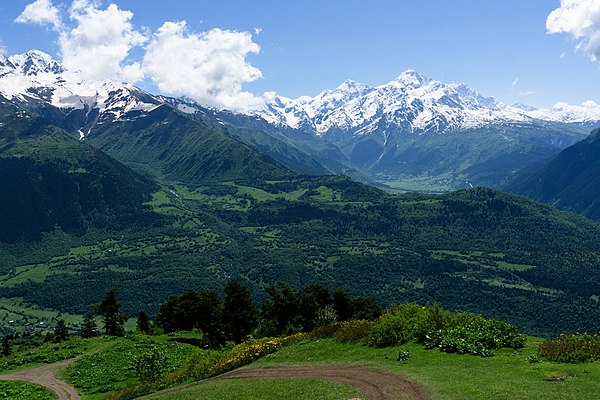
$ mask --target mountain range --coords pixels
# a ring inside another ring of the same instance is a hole
[[[382,117],[371,131],[316,130],[316,126],[284,126],[258,114],[249,115],[201,107],[190,100],[155,96],[133,86],[112,81],[90,82],[68,72],[46,54],[35,52],[0,59],[0,200],[3,205],[0,235],[0,296],[48,309],[81,314],[112,285],[118,286],[130,314],[144,309],[153,314],[168,296],[192,287],[219,288],[231,276],[258,289],[282,279],[298,287],[315,281],[331,288],[340,286],[357,295],[372,295],[387,305],[404,301],[439,302],[447,308],[468,310],[505,318],[538,335],[551,335],[570,330],[597,331],[600,312],[597,308],[599,226],[590,220],[520,196],[480,187],[438,195],[419,193],[393,195],[358,180],[382,185],[405,175],[413,185],[421,177],[445,179],[446,190],[465,178],[502,182],[508,169],[515,176],[534,176],[526,166],[553,156],[581,135],[591,120],[564,122],[542,120],[514,111],[525,106],[503,106],[462,86],[438,84],[409,71],[391,92],[408,93],[407,85],[416,90],[440,92],[464,91],[454,105],[446,98],[432,95],[420,102],[449,113],[418,126],[432,128],[420,131],[399,128],[410,112],[401,107],[395,116]],[[498,115],[519,115],[520,121],[499,122],[497,115],[480,124],[458,127],[463,115],[485,114],[484,107],[499,108]],[[387,141],[379,142],[385,120],[390,119]],[[384,156],[371,166],[369,157],[379,158],[380,144],[387,146]],[[354,85],[366,96],[380,89]],[[356,92],[333,108],[340,110]],[[397,163],[402,170],[391,173]]]
[[[277,96],[258,114],[273,125],[303,131],[325,139],[337,146],[354,167],[363,171],[376,181],[401,189],[413,189],[429,191],[453,189],[471,184],[503,187],[517,171],[555,155],[564,148],[584,138],[592,127],[600,122],[600,107],[576,107],[560,104],[553,109],[543,110],[520,104],[507,105],[491,97],[485,97],[463,84],[447,84],[423,76],[409,69],[388,83],[375,87],[352,81],[346,81],[335,89],[324,91],[314,97],[301,97],[295,100]]]
[[[166,105],[204,124],[212,124],[216,130],[255,149],[297,172],[314,175],[343,173],[359,180],[391,189],[435,192],[479,185],[502,188],[519,172],[553,157],[565,148],[583,139],[600,120],[600,108],[559,105],[553,109],[541,110],[523,105],[508,105],[490,97],[485,97],[463,84],[446,84],[423,76],[412,70],[406,71],[387,84],[376,87],[348,80],[333,90],[326,90],[312,98],[305,96],[294,100],[276,95],[263,109],[247,115],[202,107],[191,100],[152,95],[131,85],[110,81],[87,81],[63,69],[57,61],[37,50],[0,59],[0,94],[10,100],[22,103],[78,137],[91,141],[97,140],[104,123],[132,121],[152,114],[156,109]]]

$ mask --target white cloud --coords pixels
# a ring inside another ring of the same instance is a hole
[[[69,71],[79,71],[86,77],[90,79],[115,79],[133,83],[143,79],[144,75],[139,62],[128,62],[129,53],[131,49],[144,43],[148,39],[139,32],[135,30],[131,22],[133,16],[132,12],[119,9],[117,5],[111,4],[105,9],[99,9],[96,4],[85,0],[77,0],[72,3],[69,15],[70,20],[77,24],[74,28],[61,31],[59,39],[60,50],[62,57],[63,66]]]
[[[528,96],[534,93],[533,91],[523,91],[518,93],[520,94],[518,95],[523,96]]]
[[[512,81],[511,86],[511,90],[513,90],[516,86],[518,84],[519,78],[517,77]]]
[[[37,0],[34,2],[27,5],[23,11],[14,21],[18,23],[34,23],[42,25],[51,25],[55,30],[59,30],[62,24],[59,14],[59,10],[57,7],[53,6],[50,0]]]
[[[132,24],[133,12],[122,10],[114,3],[104,7],[101,0],[72,0],[70,7],[64,7],[61,21],[60,10],[52,5],[51,0],[37,0],[27,6],[16,22],[50,24],[58,31],[58,44],[63,66],[67,72],[79,72],[85,78],[97,80],[112,79],[135,83],[149,77],[157,84],[158,88],[166,94],[187,96],[205,105],[242,111],[258,109],[264,105],[267,94],[257,96],[241,88],[243,84],[254,81],[262,77],[261,71],[246,60],[248,54],[258,54],[261,48],[253,41],[251,33],[217,29],[198,33],[188,31],[185,21],[175,22],[165,22],[154,34],[147,28],[138,29]],[[145,54],[141,60],[133,61],[132,49],[140,50]],[[262,30],[257,28],[253,32],[258,36]]]
[[[560,55],[561,60],[562,59],[566,57],[566,52],[562,52]]]
[[[251,33],[216,29],[200,33],[187,32],[185,20],[178,22],[166,22],[157,30],[148,44],[143,60],[143,68],[155,82],[161,91],[171,94],[189,96],[200,103],[215,107],[247,111],[260,108],[266,100],[242,89],[242,84],[254,81],[262,77],[261,71],[247,62],[246,55],[259,53],[260,47],[252,41]]]
[[[585,52],[595,61],[600,60],[600,1],[596,0],[561,0],[561,6],[550,13],[547,18],[546,27],[549,33],[568,33],[578,41],[577,48]]]

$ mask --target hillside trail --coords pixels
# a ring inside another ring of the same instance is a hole
[[[388,372],[359,366],[344,366],[325,365],[321,366],[293,366],[265,367],[237,370],[212,378],[206,381],[254,378],[287,378],[318,379],[353,386],[366,395],[367,400],[396,400],[400,399],[415,400],[431,400],[432,398],[424,386],[405,377]],[[154,398],[179,391],[185,388],[175,388],[164,392],[147,396],[142,398]],[[191,384],[184,387],[189,388]]]
[[[23,381],[37,384],[47,388],[56,394],[58,400],[80,400],[80,396],[74,388],[65,382],[58,379],[57,378],[54,371],[58,368],[66,366],[74,362],[75,358],[69,360],[63,361],[34,368],[15,372],[7,374],[0,375],[0,380],[10,380]]]

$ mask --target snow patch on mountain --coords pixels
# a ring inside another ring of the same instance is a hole
[[[590,100],[585,102],[580,105],[573,105],[562,102],[556,104],[550,109],[544,109],[534,110],[529,114],[540,119],[558,122],[573,123],[585,123],[596,122],[600,120],[600,104]]]
[[[562,103],[549,110],[539,110],[522,104],[508,105],[492,97],[484,97],[472,89],[461,83],[446,84],[426,77],[413,70],[407,70],[388,83],[378,86],[372,86],[349,80],[332,90],[327,90],[313,97],[304,96],[297,99],[275,96],[258,115],[274,125],[286,126],[298,129],[309,129],[320,135],[326,135],[331,132],[345,132],[355,136],[367,135],[376,130],[387,131],[391,130],[417,134],[463,130],[504,123],[526,123],[538,120],[569,123],[585,121],[600,121],[600,106],[572,106]]]
[[[93,81],[83,79],[79,74],[64,71],[61,65],[50,56],[37,50],[33,50],[26,53],[7,57],[0,56],[0,94],[10,100],[16,99],[22,102],[43,102],[66,111],[73,110],[87,110],[98,109],[100,115],[115,120],[123,119],[125,115],[134,111],[149,112],[164,103],[132,85],[109,80]]]

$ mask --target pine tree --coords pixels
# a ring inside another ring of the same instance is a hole
[[[123,326],[128,317],[119,311],[122,306],[122,302],[118,300],[118,293],[116,288],[112,287],[105,292],[105,297],[101,302],[94,305],[93,307],[99,315],[104,316],[104,326],[105,334],[109,336],[124,336],[125,332]]]
[[[54,329],[54,341],[58,343],[65,341],[69,339],[69,335],[68,328],[65,323],[65,321],[61,319],[57,323]]]
[[[198,308],[197,327],[200,328],[205,335],[211,347],[222,344],[223,340],[222,328],[221,323],[222,323],[223,301],[216,291],[212,290],[204,289],[198,292],[199,299]]]
[[[231,278],[226,284],[224,288],[224,301],[222,318],[223,324],[227,338],[236,342],[242,342],[245,336],[249,334],[256,325],[258,316],[258,310],[251,296],[251,289],[247,286],[242,285],[237,281]]]
[[[143,310],[139,312],[137,320],[137,329],[140,333],[149,334],[152,332],[151,325],[150,319],[147,313]]]
[[[97,325],[93,315],[90,314],[86,314],[83,318],[83,320],[81,328],[81,337],[84,338],[88,338],[95,337],[97,334]]]
[[[339,321],[344,321],[348,320],[352,318],[354,314],[353,299],[351,295],[343,289],[337,288],[334,293],[333,298],[333,308],[337,313]]]
[[[8,336],[5,336],[2,341],[2,353],[5,358],[11,354],[10,347],[10,340]]]

